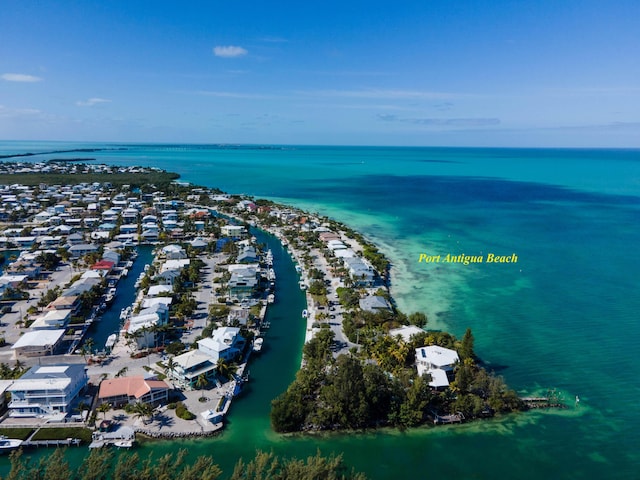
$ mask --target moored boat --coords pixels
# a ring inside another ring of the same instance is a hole
[[[8,452],[14,450],[18,448],[22,445],[23,441],[19,439],[12,439],[2,435],[0,438],[0,453]]]

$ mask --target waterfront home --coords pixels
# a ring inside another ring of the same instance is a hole
[[[427,372],[431,377],[430,386],[434,388],[442,388],[447,387],[453,378],[455,365],[460,361],[458,353],[454,350],[435,345],[423,347],[415,349],[417,373],[421,376]]]
[[[365,260],[359,257],[347,257],[342,259],[353,281],[355,287],[372,287],[374,284],[375,273],[372,266],[368,264]]]
[[[412,336],[422,333],[425,333],[425,330],[414,325],[405,326],[389,330],[388,334],[392,337],[400,336],[404,342],[409,342]]]
[[[11,347],[14,353],[15,359],[30,357],[36,357],[48,355],[52,355],[61,342],[65,333],[65,329],[56,329],[52,330],[42,330],[30,331],[21,336],[18,341],[14,343]]]
[[[81,307],[80,295],[61,295],[53,301],[48,304],[46,308],[48,310],[66,310],[70,311],[72,316],[76,314]]]
[[[102,276],[100,277],[105,277],[109,275],[112,271],[114,267],[114,262],[107,260],[101,260],[91,265],[90,270],[97,272]]]
[[[383,297],[378,295],[372,295],[359,299],[359,306],[361,310],[374,313],[381,311],[391,311],[391,306],[387,300]]]
[[[43,315],[36,318],[29,328],[32,330],[49,330],[62,329],[67,326],[71,316],[71,310],[57,310],[53,309],[48,311]]]
[[[198,340],[198,349],[202,352],[210,356],[216,364],[219,359],[227,361],[233,361],[242,351],[246,344],[246,340],[239,333],[240,329],[236,327],[220,327],[212,332],[212,337]]]
[[[117,252],[113,250],[109,249],[105,249],[102,256],[102,260],[111,262],[116,266],[119,264],[120,260],[120,254]]]
[[[8,390],[11,394],[11,401],[9,405],[10,417],[32,417],[46,415],[67,414],[73,411],[74,404],[83,388],[88,384],[88,378],[85,366],[81,364],[57,364],[45,366],[37,365],[28,370],[20,379],[14,381]]]
[[[151,298],[165,295],[172,294],[173,290],[172,286],[168,285],[153,285],[149,287],[149,288],[146,296]]]
[[[167,404],[170,387],[166,382],[159,380],[148,380],[141,376],[130,376],[103,380],[100,384],[98,396],[97,404],[108,403],[114,407],[119,408],[127,404],[133,404],[140,402],[155,405]]]
[[[187,259],[187,255],[183,247],[179,245],[175,244],[171,244],[162,248],[161,253],[168,260],[178,260]]]
[[[134,338],[138,349],[150,348],[156,346],[156,336],[155,327],[161,326],[167,323],[169,316],[169,310],[168,306],[162,303],[157,303],[152,306],[141,310],[137,315],[133,316],[129,319],[125,328],[126,332]]]
[[[236,260],[239,264],[255,263],[259,261],[259,258],[257,253],[255,247],[249,245],[241,248]]]
[[[229,296],[232,300],[236,300],[240,301],[251,298],[257,291],[258,285],[258,264],[253,265],[229,265],[228,269],[231,275],[228,285]]]
[[[176,370],[168,373],[186,387],[191,388],[195,386],[198,376],[203,375],[208,380],[215,378],[216,370],[216,364],[211,356],[206,354],[198,349],[173,357]]]
[[[246,234],[246,230],[244,226],[230,225],[225,225],[221,227],[221,235],[229,237],[238,237],[236,238],[242,237]]]

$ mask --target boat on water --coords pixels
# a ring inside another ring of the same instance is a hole
[[[262,337],[256,337],[253,343],[253,351],[255,352],[259,352],[261,351],[263,346],[264,340]]]
[[[17,439],[12,439],[2,435],[0,438],[0,453],[8,452],[14,450],[18,448],[23,444],[23,440]]]
[[[113,442],[113,445],[118,448],[132,448],[134,443],[134,440],[128,439],[124,439],[122,440],[118,440]]]
[[[125,320],[129,317],[132,311],[131,305],[127,307],[122,309],[120,315],[120,319],[124,321]]]
[[[105,346],[106,349],[112,349],[115,344],[117,340],[117,334],[114,333],[114,334],[109,335],[109,336],[106,341]]]
[[[275,301],[275,295],[272,293],[267,296],[267,302],[271,304],[273,304]]]
[[[110,303],[114,300],[117,291],[115,287],[111,288],[110,287],[105,296],[105,303],[109,304]]]
[[[299,282],[299,286],[301,290],[306,290],[307,288],[307,287],[306,283],[302,280]]]
[[[302,312],[302,318],[306,319],[307,317],[308,319],[308,310],[306,309],[305,308]]]

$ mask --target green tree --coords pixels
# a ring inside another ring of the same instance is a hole
[[[78,471],[79,478],[82,480],[108,480],[110,476],[111,467],[113,459],[113,455],[112,450],[106,449],[91,449],[89,455],[86,457]]]
[[[203,373],[197,376],[195,384],[196,389],[203,389],[207,386],[209,385],[209,381],[206,375],[206,374]]]
[[[459,352],[462,360],[467,359],[475,359],[474,344],[474,338],[471,329],[467,328],[464,335],[460,345]]]
[[[139,401],[134,404],[133,409],[133,413],[136,418],[142,418],[144,423],[148,423],[152,419],[155,412],[155,408],[150,404]]]
[[[421,312],[416,312],[411,314],[410,314],[408,318],[409,323],[417,326],[422,328],[423,327],[427,325],[427,315]]]
[[[106,413],[110,411],[112,407],[110,403],[106,402],[103,403],[102,403],[97,407],[97,411],[103,414],[103,419],[106,419]]]

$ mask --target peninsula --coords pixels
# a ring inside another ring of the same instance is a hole
[[[527,408],[528,404],[478,364],[473,348],[473,335],[469,329],[461,340],[445,332],[429,331],[425,314],[399,312],[389,291],[389,262],[379,250],[358,233],[332,219],[268,201],[177,182],[176,175],[154,169],[63,162],[1,164],[0,244],[11,258],[0,280],[5,327],[0,350],[3,391],[11,395],[0,424],[0,433],[31,446],[73,438],[96,447],[108,444],[131,448],[138,435],[164,437],[212,435],[221,430],[234,396],[241,392],[249,359],[261,352],[269,326],[264,313],[275,301],[273,255],[250,234],[254,227],[274,234],[294,259],[308,303],[299,320],[307,324],[303,363],[291,387],[273,401],[271,419],[275,431],[284,432],[373,428],[384,426],[411,427],[427,423],[452,423]],[[32,395],[44,379],[55,379],[65,402],[58,402],[58,396]],[[109,324],[114,297],[130,295],[130,305],[117,312],[116,324]],[[104,344],[95,344],[94,335],[99,328],[113,331]],[[132,290],[124,286],[130,271],[140,270]],[[150,263],[140,266],[139,259],[146,250]],[[52,422],[66,425],[61,429],[49,428]]]

